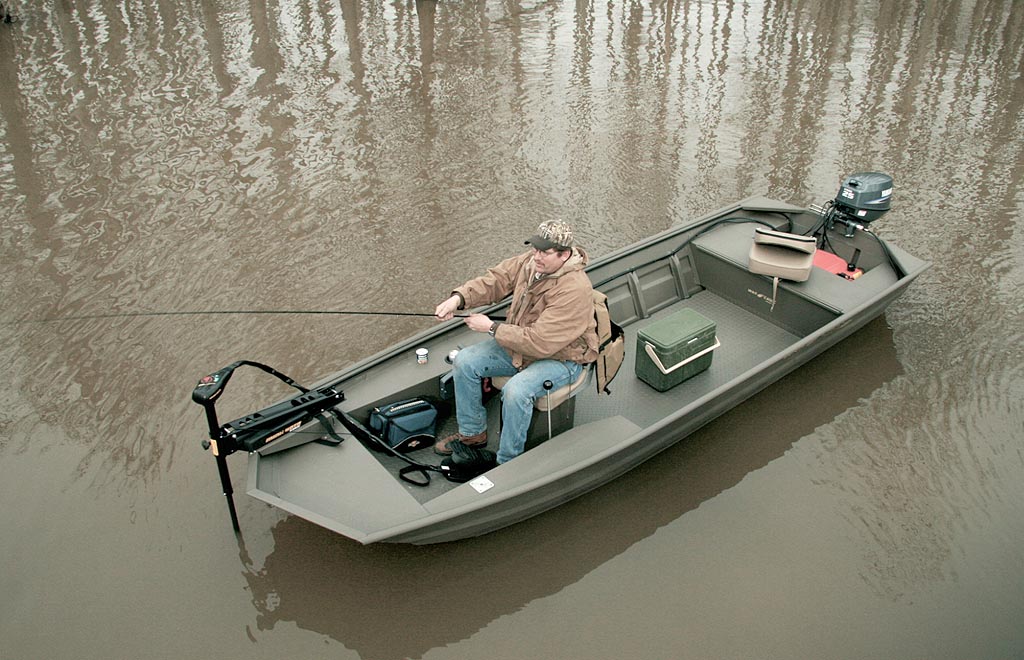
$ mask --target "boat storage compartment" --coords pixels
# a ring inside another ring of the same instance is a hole
[[[637,336],[635,371],[637,377],[658,391],[666,391],[705,370],[711,365],[714,350],[719,346],[716,336],[716,323],[690,308],[685,308],[639,330]]]

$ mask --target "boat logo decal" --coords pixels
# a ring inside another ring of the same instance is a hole
[[[766,304],[770,304],[774,301],[771,298],[764,294],[751,289],[747,289],[748,293],[749,293],[765,302]]]

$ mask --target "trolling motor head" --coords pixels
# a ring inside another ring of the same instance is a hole
[[[843,224],[846,228],[845,236],[852,237],[857,229],[866,229],[870,223],[878,219],[889,210],[893,188],[893,178],[889,175],[877,172],[862,172],[847,176],[843,181],[835,198],[821,207],[814,206],[810,207],[825,218],[825,227],[830,230],[836,223]]]

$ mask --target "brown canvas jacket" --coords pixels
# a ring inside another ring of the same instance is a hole
[[[507,320],[498,327],[494,338],[511,356],[514,365],[520,369],[539,359],[551,358],[587,364],[596,360],[598,344],[591,283],[584,269],[589,260],[585,250],[575,247],[572,255],[559,271],[536,279],[532,250],[501,262],[482,276],[469,281],[453,291],[463,297],[466,309],[491,304],[512,295]]]

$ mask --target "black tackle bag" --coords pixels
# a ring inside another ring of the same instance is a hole
[[[412,451],[434,444],[436,423],[438,414],[437,408],[428,400],[421,398],[413,398],[374,408],[371,412],[369,420],[370,430],[394,450],[401,452]]]

